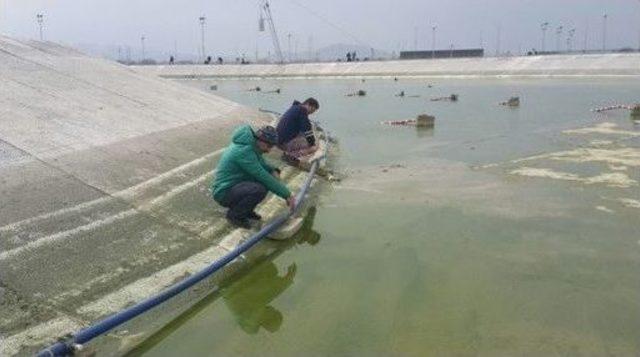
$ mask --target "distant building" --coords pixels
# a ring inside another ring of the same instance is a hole
[[[443,58],[450,58],[473,57],[484,57],[484,49],[448,49],[446,50],[437,50],[433,51],[429,50],[413,51],[401,51],[399,59],[420,59]]]

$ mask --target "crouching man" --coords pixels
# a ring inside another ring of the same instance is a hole
[[[302,103],[294,101],[292,105],[282,116],[277,124],[278,146],[283,152],[283,160],[289,164],[295,166],[299,166],[300,157],[309,155],[317,150],[316,141],[311,123],[308,117],[320,108],[317,100],[313,98],[308,98]]]
[[[289,189],[279,180],[280,170],[272,166],[265,161],[262,155],[269,152],[278,141],[277,134],[274,128],[270,126],[266,126],[260,129],[255,133],[249,125],[244,125],[236,129],[232,135],[232,142],[226,149],[220,160],[212,187],[213,199],[223,206],[229,208],[226,217],[232,225],[243,228],[250,228],[249,219],[260,220],[261,216],[254,211],[255,207],[263,201],[269,191],[286,200],[291,211],[295,208],[295,200]]]

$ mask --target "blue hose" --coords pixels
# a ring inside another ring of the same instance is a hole
[[[99,336],[149,310],[198,283],[223,267],[245,252],[265,237],[277,230],[291,216],[297,212],[311,183],[319,162],[326,154],[326,148],[325,153],[313,161],[310,171],[301,189],[296,197],[294,211],[278,217],[270,222],[254,235],[227,254],[204,269],[161,292],[126,309],[112,315],[74,334],[71,340],[58,342],[38,352],[37,356],[41,357],[50,356],[65,356],[70,355],[84,344]]]

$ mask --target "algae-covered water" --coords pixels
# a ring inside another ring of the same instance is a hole
[[[640,355],[640,128],[624,110],[600,114],[589,112],[592,107],[640,102],[640,80],[619,78],[511,79],[448,78],[426,79],[380,79],[189,81],[183,83],[209,91],[212,84],[219,86],[214,93],[253,107],[284,111],[292,100],[315,96],[322,106],[314,117],[340,141],[336,167],[346,178],[325,188],[297,243],[258,265],[186,314],[134,353],[152,356],[195,355],[408,355]],[[413,118],[422,112],[437,116],[434,129],[385,126],[381,121]],[[521,96],[520,108],[508,108],[496,104],[515,94]],[[460,94],[459,102],[432,102],[427,99],[453,93]],[[360,88],[368,91],[365,97],[345,97]],[[281,94],[264,93],[280,87]],[[247,90],[260,85],[262,92]],[[393,96],[403,90],[405,98]]]

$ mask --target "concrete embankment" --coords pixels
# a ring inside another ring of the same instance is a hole
[[[623,54],[567,55],[510,57],[470,58],[425,60],[417,60],[357,62],[309,63],[301,64],[267,65],[182,65],[136,66],[135,70],[168,78],[256,78],[327,77],[398,76],[597,76],[601,75],[608,76],[622,75],[627,76],[640,76],[640,53]]]
[[[109,61],[87,57],[73,50],[50,43],[20,41],[0,36],[0,221],[0,355],[29,354],[63,336],[149,296],[187,275],[195,272],[230,250],[245,238],[246,231],[234,230],[225,223],[222,212],[211,199],[208,190],[214,167],[234,127],[242,123],[263,124],[272,118],[222,98],[153,76],[149,76]],[[98,344],[111,354],[121,354],[217,286],[217,281],[243,265],[236,262],[230,268],[167,305],[100,340]],[[272,198],[259,209],[268,219],[284,208],[279,199]],[[285,169],[287,183],[294,188],[302,182],[304,174]],[[258,249],[240,263],[260,254]]]

